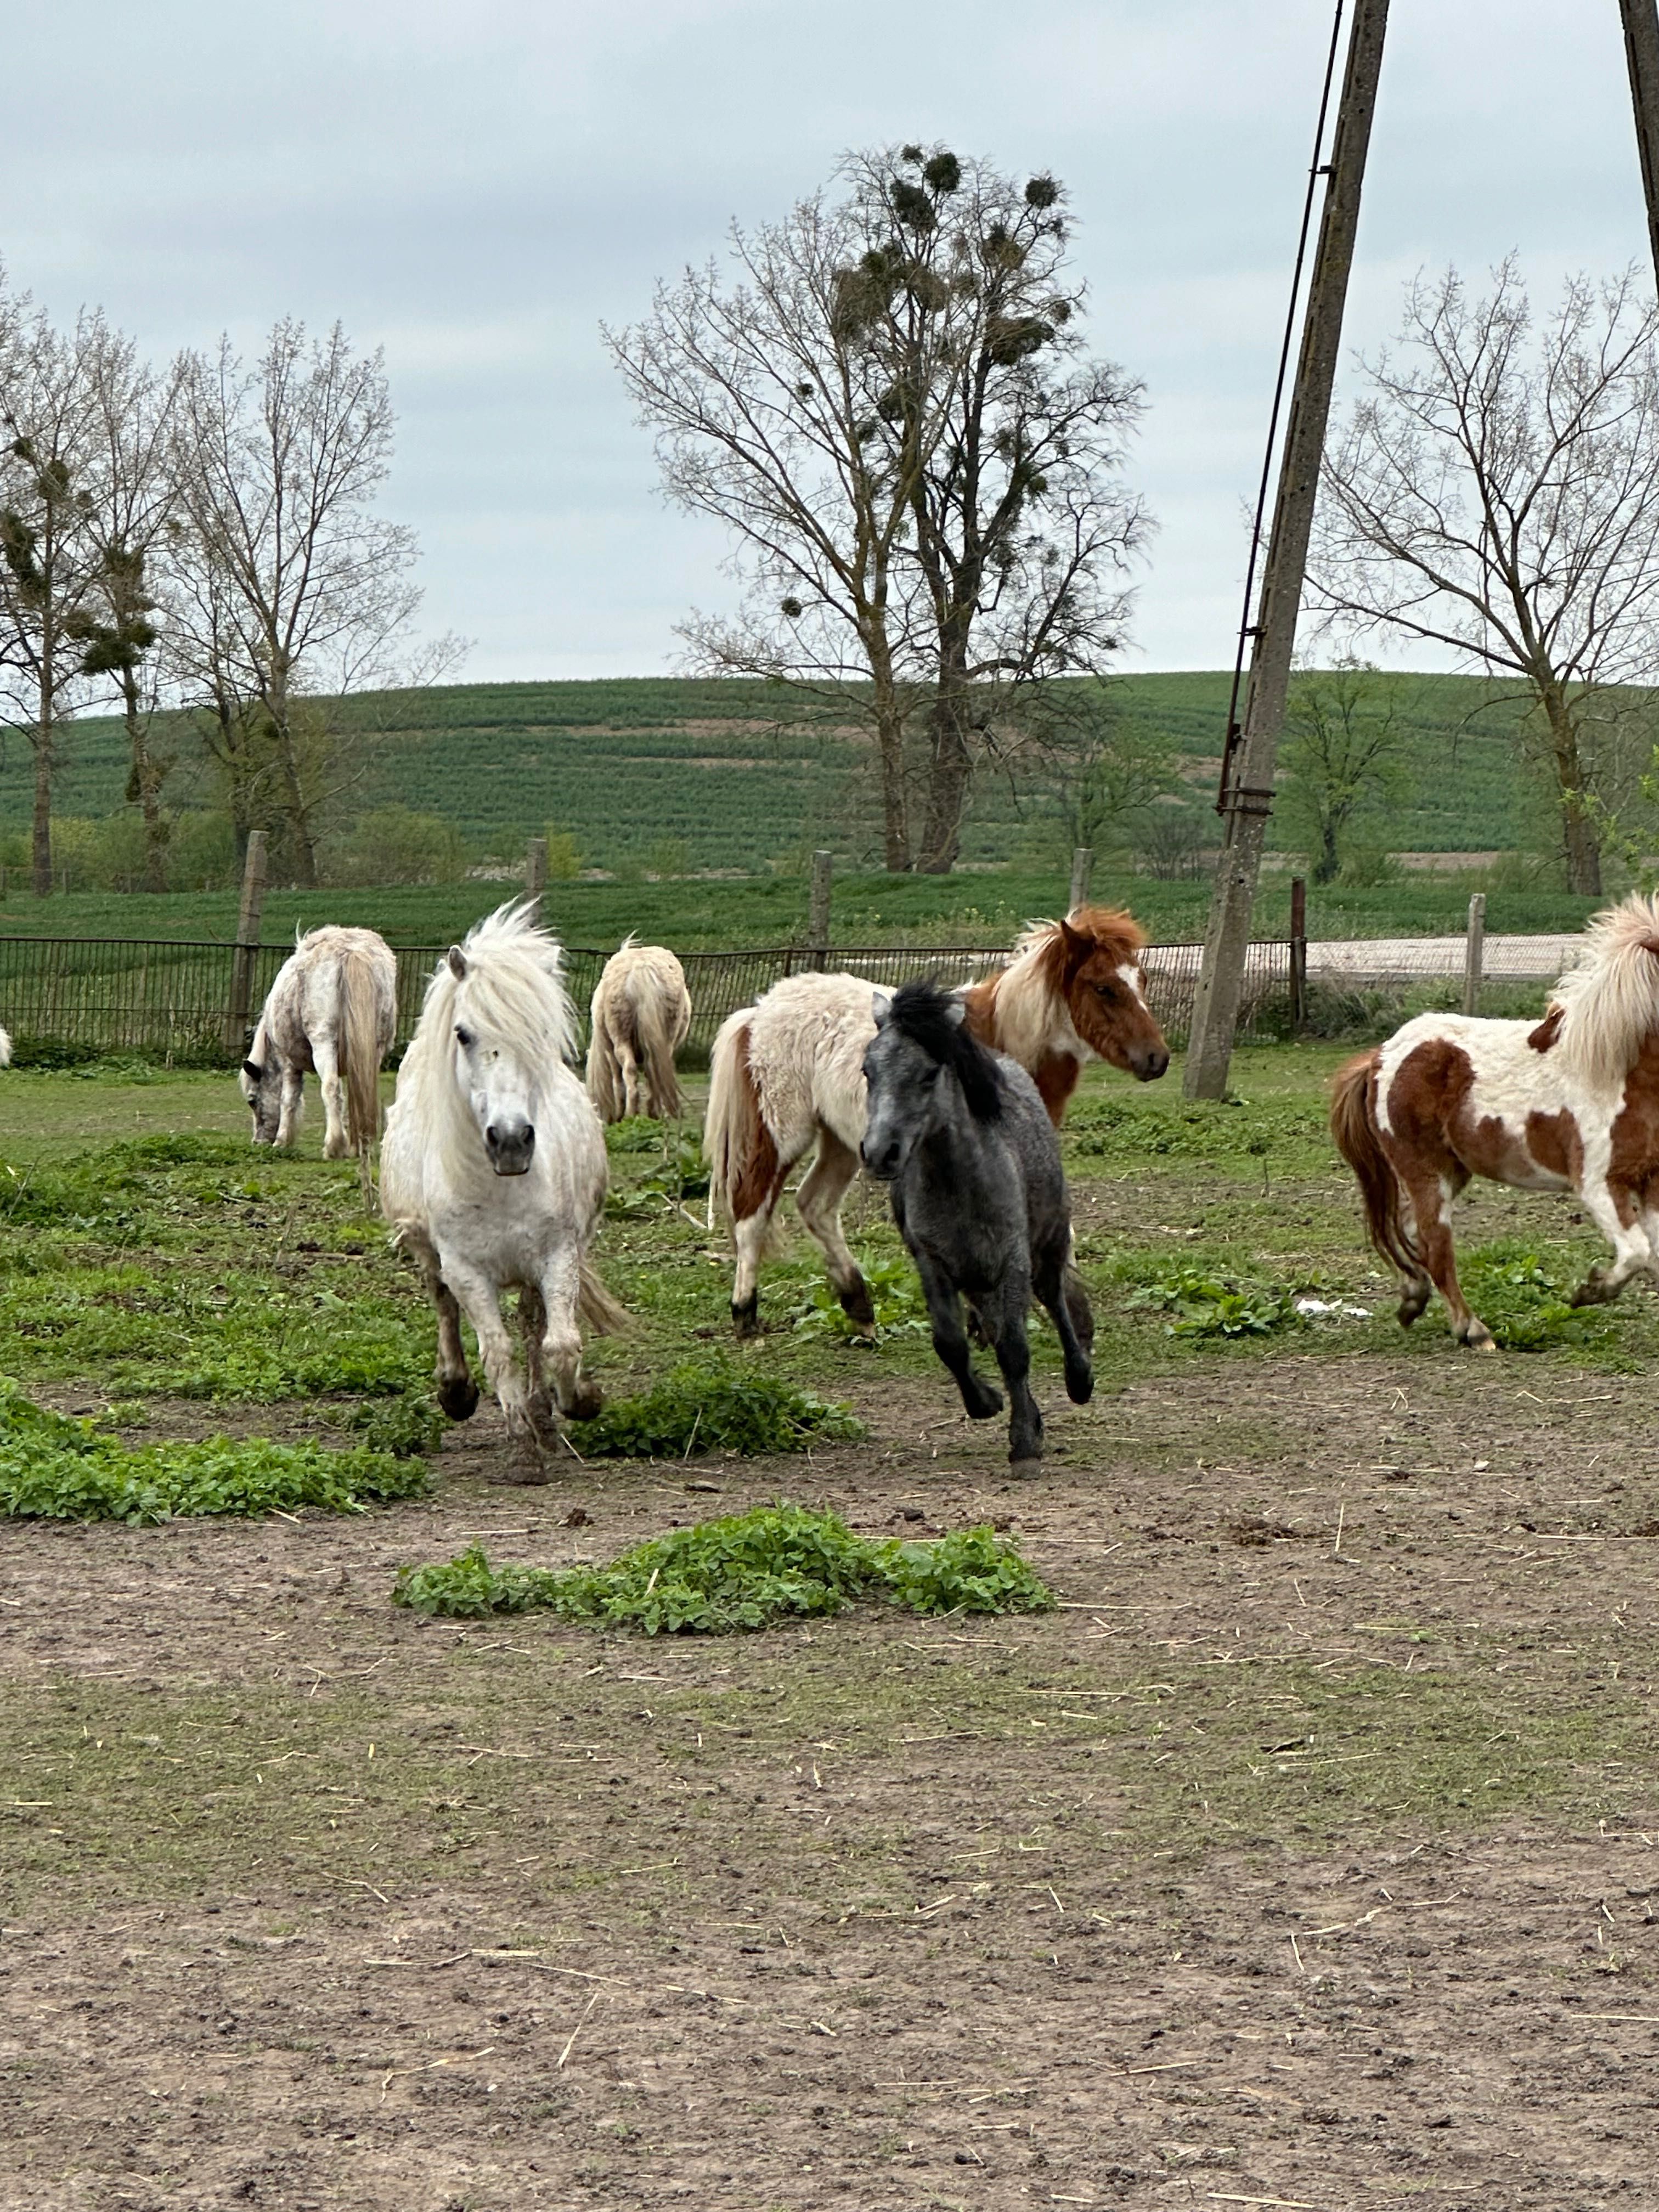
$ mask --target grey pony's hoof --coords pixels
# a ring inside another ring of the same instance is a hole
[[[742,1304],[732,1302],[731,1310],[734,1334],[739,1340],[752,1338],[759,1334],[758,1310],[758,1294],[757,1290]]]
[[[1015,1479],[1027,1479],[1036,1476],[1042,1470],[1043,1462],[1040,1455],[1016,1459],[1010,1457],[1009,1470],[1011,1476]]]
[[[469,1419],[476,1410],[479,1401],[479,1389],[469,1376],[446,1377],[439,1383],[437,1394],[440,1407],[449,1419],[457,1422]]]

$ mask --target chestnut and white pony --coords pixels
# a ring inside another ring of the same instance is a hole
[[[824,1253],[830,1281],[845,1311],[861,1328],[874,1323],[869,1290],[842,1231],[840,1207],[858,1170],[866,1122],[865,1053],[875,1034],[874,984],[848,974],[811,974],[786,978],[722,1024],[713,1049],[704,1151],[710,1166],[709,1223],[723,1210],[732,1224],[737,1263],[731,1310],[739,1335],[757,1328],[758,1270],[787,1173],[817,1144],[816,1156],[795,1196],[803,1223]],[[972,1035],[1017,1060],[1034,1079],[1051,1121],[1058,1126],[1091,1052],[1144,1081],[1164,1074],[1169,1049],[1146,999],[1143,931],[1127,911],[1090,906],[1063,920],[1031,923],[1018,942],[1008,966],[979,983],[960,987]]]
[[[1383,1044],[1350,1060],[1335,1077],[1330,1125],[1338,1146],[1358,1178],[1372,1244],[1401,1274],[1401,1325],[1418,1320],[1437,1287],[1444,1297],[1455,1340],[1483,1352],[1496,1349],[1490,1332],[1466,1303],[1455,1273],[1449,1215],[1452,1200],[1475,1176],[1522,1189],[1573,1193],[1614,1249],[1612,1266],[1595,1267],[1571,1300],[1580,1306],[1611,1301],[1638,1270],[1659,1280],[1659,898],[1633,896],[1597,915],[1588,927],[1581,963],[1562,977],[1540,1023],[1426,1014],[1407,1023]]]
[[[599,1331],[621,1327],[625,1317],[588,1267],[586,1255],[601,1220],[608,1177],[604,1133],[580,1081],[566,1063],[575,1033],[557,942],[534,925],[532,904],[507,905],[490,915],[447,954],[428,984],[419,1023],[400,1068],[382,1149],[380,1206],[398,1243],[419,1265],[438,1313],[437,1397],[452,1419],[467,1419],[478,1403],[459,1326],[463,1310],[477,1333],[486,1374],[506,1416],[516,1480],[545,1480],[539,1452],[556,1443],[559,1414],[582,1419],[599,1411],[600,1392],[581,1376],[580,1320]],[[526,1370],[520,1375],[500,1306],[503,1290],[517,1288]]]
[[[636,945],[631,934],[605,964],[591,1000],[591,1030],[586,1071],[586,1089],[603,1122],[639,1115],[644,1097],[649,1115],[659,1120],[678,1120],[683,1109],[674,1058],[690,1030],[692,1009],[682,965],[672,951],[660,946]]]
[[[332,1160],[356,1152],[368,1199],[369,1151],[380,1130],[379,1073],[396,1030],[396,957],[378,933],[368,929],[325,926],[297,937],[295,950],[278,969],[239,1074],[240,1088],[252,1111],[253,1143],[288,1146],[297,1138],[302,1114],[304,1075],[319,1075],[325,1118],[325,1157]]]

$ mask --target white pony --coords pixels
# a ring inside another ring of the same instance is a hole
[[[635,944],[631,933],[605,964],[591,1001],[591,1036],[586,1073],[587,1091],[602,1120],[609,1123],[641,1111],[641,1069],[650,1115],[659,1120],[678,1119],[682,1107],[674,1057],[690,1030],[692,1010],[683,968],[672,950]]]
[[[566,1064],[575,1031],[557,942],[534,925],[532,903],[501,907],[449,951],[428,984],[419,1023],[400,1068],[382,1149],[380,1203],[396,1240],[419,1264],[438,1312],[437,1395],[446,1413],[465,1419],[478,1402],[459,1331],[461,1310],[476,1328],[486,1373],[505,1414],[519,1480],[546,1480],[538,1453],[558,1437],[556,1414],[590,1419],[601,1404],[599,1390],[581,1376],[579,1317],[598,1331],[621,1328],[626,1318],[587,1267],[585,1255],[600,1222],[608,1180],[603,1129],[578,1078]],[[527,1371],[520,1375],[501,1310],[501,1292],[516,1286]]]
[[[319,1078],[325,1118],[325,1158],[334,1159],[357,1153],[367,1193],[368,1154],[380,1127],[379,1073],[396,1030],[396,957],[380,935],[368,929],[325,926],[301,935],[273,982],[240,1073],[240,1088],[252,1111],[253,1143],[288,1146],[297,1136],[302,1113],[304,1074],[313,1071]]]
[[[9,1035],[3,1028],[0,1028],[0,1068],[9,1066],[12,1055],[12,1047]]]

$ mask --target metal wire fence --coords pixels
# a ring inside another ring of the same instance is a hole
[[[222,942],[0,936],[0,1023],[10,1030],[20,1060],[131,1055],[179,1065],[231,1065],[244,1053],[249,1009],[256,1014],[289,948],[279,945],[240,949]],[[853,972],[891,987],[917,976],[952,983],[980,977],[1006,963],[1009,952],[977,947],[836,947],[817,955],[799,945],[682,954],[695,1014],[688,1045],[704,1054],[722,1020],[785,975],[819,966]],[[1462,939],[1378,940],[1374,945],[1309,944],[1309,990],[1346,1002],[1384,1001],[1462,975]],[[1262,940],[1250,945],[1240,1015],[1245,1035],[1288,1031],[1292,951],[1288,940]],[[1186,1041],[1203,952],[1198,944],[1150,947],[1146,963],[1152,1007],[1172,1044]],[[1573,958],[1573,939],[1486,939],[1486,977],[1538,989]],[[398,946],[398,1048],[412,1034],[427,982],[445,949],[433,945]],[[566,975],[586,1033],[586,1008],[607,955],[589,947],[566,949]]]

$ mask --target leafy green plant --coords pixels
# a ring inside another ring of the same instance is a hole
[[[1232,1338],[1267,1334],[1280,1328],[1299,1325],[1299,1317],[1288,1291],[1243,1285],[1195,1267],[1179,1268],[1144,1286],[1127,1300],[1132,1307],[1151,1308],[1176,1316],[1166,1326],[1170,1335],[1185,1339]]]
[[[580,1457],[684,1457],[716,1451],[755,1455],[801,1450],[816,1442],[856,1441],[865,1434],[863,1425],[846,1409],[772,1376],[726,1360],[710,1358],[679,1364],[643,1396],[612,1400],[593,1420],[571,1423],[568,1434]]]
[[[130,1448],[94,1424],[40,1408],[9,1383],[0,1382],[0,1516],[76,1520],[112,1518],[149,1524],[176,1517],[213,1515],[252,1516],[309,1506],[336,1511],[361,1511],[367,1503],[418,1496],[431,1480],[424,1464],[361,1447],[342,1452],[309,1444],[283,1445],[263,1439],[216,1439]]]
[[[434,1615],[469,1618],[545,1607],[566,1620],[636,1627],[645,1632],[725,1632],[763,1628],[786,1619],[829,1616],[860,1600],[880,1600],[921,1614],[1032,1611],[1051,1607],[1053,1596],[1014,1547],[983,1527],[925,1542],[859,1538],[836,1516],[781,1504],[673,1531],[635,1547],[607,1565],[557,1571],[517,1565],[495,1570],[477,1544],[451,1562],[402,1570],[394,1586],[393,1602]]]
[[[655,1164],[635,1182],[614,1186],[607,1195],[606,1213],[612,1218],[646,1219],[678,1207],[688,1200],[707,1196],[710,1179],[696,1135],[681,1127],[672,1127],[640,1117],[617,1127],[650,1132],[649,1146],[630,1140],[612,1149],[627,1154],[648,1149],[658,1155]]]
[[[1504,1349],[1535,1352],[1565,1345],[1591,1346],[1605,1342],[1613,1334],[1613,1322],[1607,1309],[1573,1309],[1567,1302],[1571,1285],[1553,1272],[1534,1249],[1507,1238],[1466,1254],[1460,1261],[1460,1275],[1468,1299]]]
[[[362,1435],[367,1449],[400,1458],[425,1455],[436,1449],[448,1425],[445,1417],[424,1394],[407,1393],[390,1397],[371,1399],[351,1408],[346,1425]]]
[[[899,1255],[878,1257],[863,1267],[874,1310],[877,1335],[928,1334],[930,1324],[920,1279],[907,1256]],[[854,1324],[842,1310],[831,1285],[820,1275],[815,1279],[805,1300],[790,1312],[790,1328],[799,1338],[811,1341],[869,1341],[871,1332]]]

